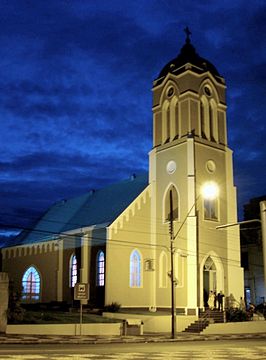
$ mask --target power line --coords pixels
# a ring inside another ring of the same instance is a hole
[[[168,247],[165,245],[156,244],[131,241],[127,239],[123,239],[119,240],[116,239],[104,238],[94,236],[89,238],[92,242],[105,243],[110,243],[119,244],[119,246],[123,246],[127,247],[138,246],[142,248],[152,247],[165,249],[169,251]],[[32,231],[39,232],[55,236],[55,239],[47,239],[46,241],[50,241],[57,240],[61,237],[66,237],[62,239],[68,242],[70,237],[74,239],[81,237],[74,234],[64,233],[58,233],[50,232],[42,230],[37,230],[30,228],[24,228],[25,231]],[[200,252],[189,251],[185,248],[180,248],[179,246],[178,250],[182,251],[190,256],[195,256],[199,255],[206,256],[206,253]],[[225,257],[217,255],[217,256],[212,255],[212,257],[220,259],[226,262],[235,262],[238,264],[236,265],[231,264],[232,266],[239,267],[239,260],[232,259]],[[20,246],[33,246],[37,244],[35,243],[22,244],[18,244],[14,245],[15,247]],[[44,243],[44,240],[37,243]],[[182,239],[187,240],[186,237]]]

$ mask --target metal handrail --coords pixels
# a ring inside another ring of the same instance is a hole
[[[206,310],[205,311],[205,312],[201,318],[201,315],[198,319],[198,330],[200,333],[200,327],[201,327],[200,325],[204,323],[205,323],[206,319],[207,321],[210,316],[210,310],[208,309]]]

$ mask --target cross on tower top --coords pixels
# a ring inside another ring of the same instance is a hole
[[[190,35],[192,34],[187,25],[185,29],[184,30],[184,31],[186,35],[186,43],[190,43]]]

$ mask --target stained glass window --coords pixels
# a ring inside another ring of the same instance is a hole
[[[70,259],[70,287],[74,287],[77,282],[77,259],[75,254],[73,254]]]
[[[136,250],[135,250],[131,253],[130,260],[130,287],[140,287],[141,285],[141,257],[140,253]]]
[[[22,281],[22,298],[23,300],[32,301],[30,300],[36,301],[40,300],[40,277],[39,273],[36,269],[35,267],[31,266],[31,267],[27,269],[23,276]]]
[[[97,285],[100,286],[104,286],[105,280],[105,262],[104,255],[103,251],[99,251],[98,255],[97,256]]]

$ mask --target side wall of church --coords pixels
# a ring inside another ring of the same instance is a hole
[[[152,259],[152,245],[150,242],[150,187],[148,186],[128,208],[116,219],[114,223],[110,225],[107,235],[108,240],[106,247],[106,275],[105,304],[116,302],[120,303],[122,307],[149,307],[151,294],[150,292],[151,284],[153,281],[154,271],[144,268],[150,266],[147,261]],[[135,249],[140,256],[140,278],[139,286],[132,286],[130,278],[130,258]]]
[[[47,302],[57,299],[57,269],[58,253],[54,243],[47,243],[43,244],[39,244],[23,246],[2,249],[3,259],[3,271],[8,273],[10,281],[14,283],[14,288],[21,292],[22,286],[22,278],[27,269],[31,266],[34,266],[40,275],[41,287],[40,301]]]
[[[77,263],[78,269],[81,263],[80,256],[80,241],[81,243],[80,237],[72,236],[67,236],[62,240],[62,250],[59,244],[59,251],[62,251],[62,261],[61,270],[59,265],[58,268],[60,272],[59,276],[61,281],[58,281],[58,286],[62,286],[62,300],[63,300],[69,303],[73,302],[74,296],[74,288],[70,284],[70,264],[71,258],[74,253],[77,258]],[[79,282],[79,272],[77,272],[78,280]],[[57,255],[60,257],[60,254]]]

